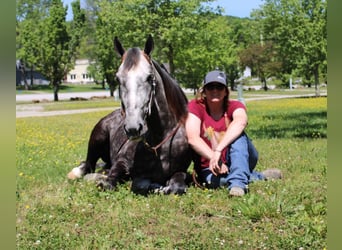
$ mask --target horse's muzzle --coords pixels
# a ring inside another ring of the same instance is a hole
[[[124,129],[127,136],[130,140],[140,140],[141,138],[141,134],[143,127],[142,123],[141,125],[140,123],[137,128],[132,128],[134,127],[129,128],[126,126],[124,126]]]

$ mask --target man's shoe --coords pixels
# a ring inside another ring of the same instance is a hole
[[[282,171],[280,169],[274,168],[270,168],[272,169],[267,169],[261,172],[264,176],[266,180],[271,180],[282,179],[283,177]]]
[[[229,192],[229,195],[232,196],[243,196],[245,193],[244,189],[243,189],[239,187],[232,187]]]

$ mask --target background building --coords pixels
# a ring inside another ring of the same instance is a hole
[[[94,82],[94,81],[93,77],[89,74],[87,69],[90,64],[90,61],[87,59],[77,59],[75,62],[75,64],[74,69],[73,69],[69,72],[67,74],[65,82],[69,83],[82,84],[90,83]]]

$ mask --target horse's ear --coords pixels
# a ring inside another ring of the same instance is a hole
[[[116,36],[114,39],[114,47],[116,52],[122,57],[124,55],[125,51],[125,50],[121,44],[121,43]]]
[[[148,37],[146,42],[145,45],[144,51],[146,55],[150,56],[150,55],[154,48],[154,43],[151,33]]]

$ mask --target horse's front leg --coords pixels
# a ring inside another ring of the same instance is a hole
[[[129,175],[129,164],[124,160],[119,160],[118,162],[114,163],[110,169],[108,174],[104,177],[99,177],[99,178],[95,180],[98,187],[102,188],[104,190],[113,190],[120,183],[122,183],[128,180],[130,176]]]
[[[88,161],[82,161],[79,166],[78,166],[74,168],[67,174],[67,178],[71,180],[82,178],[82,177],[91,172],[90,169],[91,169],[90,165]]]
[[[144,178],[134,178],[132,181],[131,190],[133,193],[141,195],[147,195],[151,193],[158,193],[162,192],[163,186],[157,183],[152,183],[151,180]]]
[[[186,193],[187,186],[186,183],[187,174],[184,172],[176,172],[170,179],[166,184],[166,185],[162,190],[163,193],[166,194],[176,194],[180,195]]]

